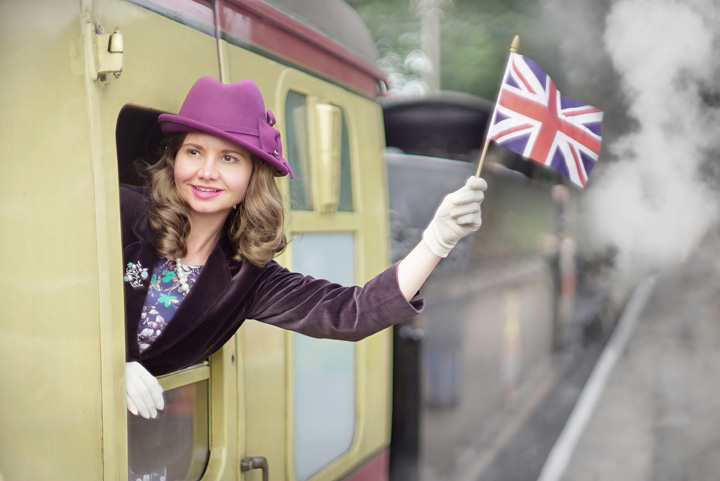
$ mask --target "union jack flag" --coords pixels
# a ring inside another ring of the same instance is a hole
[[[491,140],[518,154],[553,168],[580,187],[584,187],[600,153],[601,139],[600,130],[603,112],[593,107],[581,103],[561,94],[549,76],[532,59],[511,52],[488,134]]]

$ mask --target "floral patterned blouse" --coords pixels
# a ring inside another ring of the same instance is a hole
[[[186,295],[178,290],[180,286],[179,280],[175,271],[176,261],[160,257],[156,262],[138,327],[138,341],[141,352],[148,348],[162,333],[165,329]],[[182,267],[188,274],[187,279],[188,285],[192,288],[203,266],[185,266],[183,263]]]

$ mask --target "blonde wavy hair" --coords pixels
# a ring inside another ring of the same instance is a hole
[[[253,155],[253,171],[244,200],[229,214],[224,227],[224,232],[230,243],[233,259],[246,260],[256,266],[263,267],[287,247],[287,240],[283,230],[284,220],[284,209],[281,194],[275,182],[274,170],[257,156]],[[184,142],[186,134],[182,133],[167,138],[159,161],[148,167],[147,171],[150,177],[151,193],[151,204],[149,208],[149,223],[156,233],[155,249],[160,256],[171,258],[185,257],[187,253],[187,241],[191,228],[188,206],[177,192],[174,177],[175,156]]]

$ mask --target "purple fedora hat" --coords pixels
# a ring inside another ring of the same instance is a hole
[[[240,145],[258,156],[274,168],[277,176],[283,176],[289,174],[293,179],[293,173],[288,163],[282,156],[282,145],[279,131],[274,128],[275,119],[271,111],[265,109],[263,98],[257,85],[252,80],[244,80],[231,84],[224,84],[211,77],[203,77],[196,81],[188,93],[178,114],[161,114],[158,119],[162,131],[165,135],[182,132],[204,132]]]

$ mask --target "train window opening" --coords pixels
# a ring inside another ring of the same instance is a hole
[[[290,185],[290,200],[291,208],[295,210],[313,210],[311,186],[311,180],[307,110],[307,96],[293,91],[289,91],[285,102],[286,134],[286,143],[285,147],[286,157],[294,173],[294,178]]]
[[[119,112],[116,128],[116,143],[119,179],[120,183],[139,186],[145,184],[143,173],[143,166],[148,162],[154,162],[158,160],[160,147],[163,137],[156,119],[163,111],[137,106],[127,105]]]
[[[210,361],[204,362],[158,378],[164,390],[165,407],[155,419],[147,419],[128,413],[128,480],[158,479],[196,481],[202,478],[210,459]],[[156,119],[163,111],[144,107],[126,105],[119,113],[115,130],[119,183],[137,186],[147,185],[143,167],[158,160],[163,137]]]
[[[286,133],[286,157],[296,176],[290,184],[290,204],[292,209],[297,210],[328,212],[350,212],[354,211],[350,146],[348,128],[344,110],[337,105],[316,103],[314,99],[294,91],[289,91],[285,103]],[[311,171],[311,164],[318,161],[323,155],[336,156],[327,166],[321,159],[322,171]],[[325,117],[329,110],[336,110],[336,122],[324,122],[333,115]],[[332,205],[327,205],[329,191]],[[316,111],[309,113],[311,104]],[[310,140],[315,134],[315,142]]]

